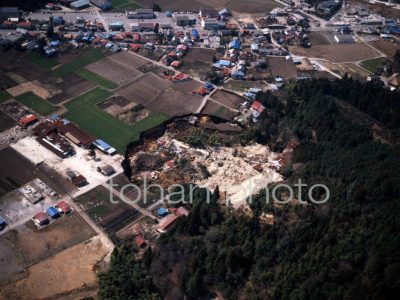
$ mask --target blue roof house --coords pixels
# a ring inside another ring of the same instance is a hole
[[[161,207],[157,210],[157,214],[162,217],[166,216],[169,213],[167,209],[163,207]]]
[[[234,39],[230,42],[229,47],[231,49],[235,49],[239,50],[241,47],[241,43],[239,39],[236,38]]]
[[[55,219],[59,217],[60,217],[60,213],[59,212],[55,207],[52,206],[47,209],[47,213],[51,218]]]

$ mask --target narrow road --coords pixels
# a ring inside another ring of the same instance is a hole
[[[107,190],[112,191],[112,192],[115,196],[119,198],[126,203],[139,212],[143,215],[151,218],[154,220],[159,220],[159,219],[145,209],[141,207],[132,201],[125,199],[123,198],[125,197],[121,197],[120,193],[107,183],[103,183],[102,186],[106,188]]]

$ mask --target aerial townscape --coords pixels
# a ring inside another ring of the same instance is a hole
[[[0,2],[0,299],[13,299],[220,300],[330,299],[363,300],[399,299],[400,291],[400,60],[400,0],[8,0]]]

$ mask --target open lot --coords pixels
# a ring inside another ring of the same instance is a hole
[[[105,112],[98,107],[97,104],[102,102],[106,99],[111,96],[111,92],[97,88],[74,99],[66,104],[68,111],[66,117],[96,137],[103,139],[117,149],[120,153],[124,153],[128,144],[139,139],[141,132],[156,126],[169,119],[165,115],[159,114],[153,114],[132,125],[128,125],[117,118]]]
[[[58,109],[58,107],[53,105],[47,101],[39,97],[31,92],[29,92],[16,97],[17,100],[29,108],[40,114],[44,116],[48,115],[54,112]]]
[[[288,80],[291,79],[295,79],[297,76],[297,69],[295,65],[292,60],[286,60],[285,58],[275,57],[268,57],[267,59],[267,63],[269,67],[271,73],[273,77],[280,76]]]
[[[94,221],[105,230],[108,234],[113,235],[115,231],[121,229],[140,215],[136,210],[118,198],[113,195],[113,199],[110,199],[110,191],[103,186],[98,186],[75,199],[75,202],[79,204],[91,218]],[[117,203],[111,203],[112,200]]]
[[[7,115],[4,112],[0,111],[0,132],[6,131],[7,130],[11,128],[16,125],[15,121],[12,119]]]
[[[133,68],[133,69],[119,63],[109,57],[101,60],[87,66],[86,69],[96,74],[113,82],[117,83],[121,85],[126,83],[138,76],[142,74],[141,72]]]
[[[102,59],[105,55],[101,50],[93,48],[81,52],[78,57],[76,57],[73,61],[63,65],[60,67],[52,71],[52,74],[57,77],[62,77],[68,74],[78,70],[98,60]]]
[[[311,33],[310,31],[309,37],[313,46],[318,45],[326,45],[331,44],[330,40],[327,38],[325,33],[320,31],[312,31]]]
[[[87,296],[96,296],[92,291],[97,289],[97,273],[100,264],[109,251],[101,242],[99,238],[95,237],[90,240],[76,245],[32,266],[27,269],[27,277],[25,278],[1,287],[0,294],[0,299],[61,299],[60,295],[76,295],[68,299],[81,299]],[[0,247],[2,248],[4,244],[0,241]],[[7,271],[1,267],[2,273]],[[15,263],[17,272],[19,266]],[[75,293],[79,293],[78,297]],[[35,241],[35,244],[39,241]]]
[[[9,225],[17,224],[19,222],[29,219],[35,215],[36,213],[41,211],[45,208],[49,207],[55,204],[58,198],[59,197],[50,197],[43,192],[38,190],[46,198],[34,204],[20,193],[16,191],[13,191],[1,197],[0,200],[1,215],[6,219]]]
[[[361,43],[355,43],[353,44],[340,44],[320,45],[316,45],[306,49],[298,46],[290,46],[289,49],[293,54],[301,56],[310,57],[320,58],[329,60],[333,62],[349,62],[358,61],[375,58],[380,54],[375,51],[366,45]]]
[[[7,89],[16,85],[17,85],[17,82],[16,82],[7,75],[7,73],[1,70],[0,71],[0,89]]]

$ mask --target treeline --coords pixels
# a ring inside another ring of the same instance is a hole
[[[120,299],[119,294],[134,299],[140,299],[145,282],[151,295],[176,299],[206,299],[220,293],[227,299],[396,299],[400,289],[400,217],[400,150],[396,143],[383,143],[374,136],[370,123],[351,116],[360,108],[369,119],[376,118],[390,130],[396,131],[400,128],[395,112],[399,108],[394,97],[380,86],[372,86],[346,79],[332,82],[321,80],[297,83],[288,86],[284,95],[278,98],[271,94],[259,94],[259,98],[267,107],[265,120],[259,123],[249,132],[257,140],[282,149],[288,141],[296,139],[299,145],[295,148],[292,162],[286,166],[285,173],[290,183],[299,178],[309,186],[315,183],[326,184],[330,190],[330,199],[326,205],[300,205],[295,203],[279,206],[265,204],[263,191],[253,201],[251,215],[239,213],[228,207],[223,208],[218,202],[219,194],[218,190],[210,196],[210,203],[206,203],[207,190],[197,189],[194,195],[190,216],[180,220],[174,229],[160,238],[157,249],[146,262],[132,262],[127,248],[125,257],[122,261],[113,260],[111,271],[100,282],[103,299]],[[116,267],[125,263],[137,266],[142,279],[151,277],[152,281],[138,281],[132,274],[131,266],[121,270]],[[264,213],[274,214],[276,222],[275,226],[262,223],[259,217]],[[121,293],[121,281],[134,280],[133,286]],[[343,108],[342,101],[351,107],[347,111]],[[303,199],[307,199],[307,189],[303,188]],[[111,277],[124,279],[111,281]]]

